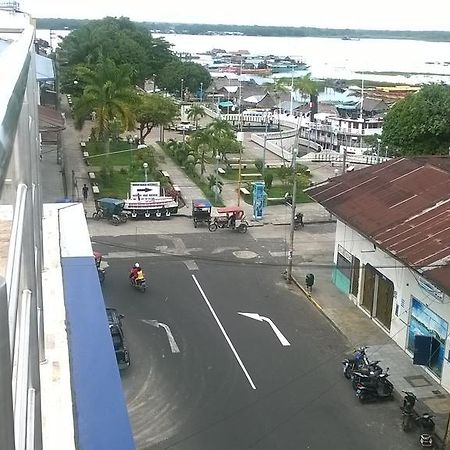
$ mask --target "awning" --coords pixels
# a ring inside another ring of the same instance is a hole
[[[222,101],[224,102],[219,102],[219,107],[230,107],[234,106],[233,102],[231,101]]]
[[[54,67],[52,59],[38,54],[36,54],[36,75],[37,81],[51,81],[55,80],[55,74]]]
[[[39,132],[56,132],[61,131],[65,129],[65,120],[61,113],[51,108],[40,105],[38,105],[39,127]]]

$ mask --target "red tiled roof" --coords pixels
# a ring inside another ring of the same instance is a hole
[[[46,106],[38,105],[39,127],[39,132],[54,131],[52,132],[61,131],[65,129],[65,122],[64,118],[59,111],[56,110]]]
[[[450,157],[431,157],[399,158],[337,177],[307,190],[308,194],[344,222],[409,266],[413,267],[425,277],[450,293]]]

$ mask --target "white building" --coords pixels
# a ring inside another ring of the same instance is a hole
[[[372,319],[403,349],[429,372],[446,390],[450,392],[450,367],[448,356],[450,348],[449,330],[450,316],[450,157],[399,158],[338,177],[308,190],[309,195],[329,210],[337,219],[334,259],[333,281],[337,288],[346,293],[353,302]]]

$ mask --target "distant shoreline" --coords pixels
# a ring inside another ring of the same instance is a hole
[[[450,31],[378,30],[340,29],[305,27],[293,27],[271,26],[208,24],[189,24],[149,22],[137,22],[146,28],[151,32],[157,34],[174,34],[207,35],[281,37],[308,37],[341,39],[351,41],[366,39],[382,39],[415,40],[434,42],[450,42]],[[76,29],[95,20],[81,19],[47,18],[36,18],[37,29],[67,30]]]

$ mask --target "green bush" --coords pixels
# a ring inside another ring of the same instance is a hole
[[[271,189],[273,182],[273,178],[274,178],[272,173],[270,172],[269,172],[265,174],[264,178],[265,186],[267,190]]]
[[[255,163],[255,166],[260,173],[262,173],[264,165],[264,163],[262,159],[256,159],[254,165]]]

